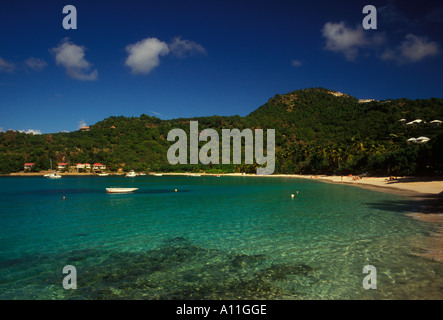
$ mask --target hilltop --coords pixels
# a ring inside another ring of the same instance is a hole
[[[255,172],[255,165],[179,165],[173,166],[168,163],[166,153],[172,143],[166,140],[168,132],[175,127],[189,131],[189,120],[199,121],[199,129],[212,128],[220,132],[224,128],[276,129],[276,173],[291,173],[358,174],[362,173],[402,175],[423,174],[435,174],[443,171],[443,125],[430,121],[443,119],[443,99],[436,98],[415,100],[403,99],[393,99],[385,101],[362,101],[349,95],[322,88],[311,88],[276,95],[247,116],[217,116],[163,120],[143,114],[139,117],[112,116],[90,126],[89,131],[35,135],[11,131],[0,133],[0,174],[21,171],[25,162],[35,163],[34,171],[49,169],[49,160],[72,164],[101,162],[113,170],[168,171],[244,172]],[[425,136],[431,140],[425,143],[411,143],[406,140]],[[422,121],[411,124],[405,124],[418,119]]]

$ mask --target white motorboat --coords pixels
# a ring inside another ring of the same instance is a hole
[[[62,176],[57,174],[58,173],[50,173],[43,176],[50,179],[57,179],[62,178]]]
[[[162,174],[158,173],[152,175],[156,176],[162,176]]]
[[[130,172],[126,174],[126,177],[136,177],[136,173],[132,170]]]
[[[99,173],[96,175],[101,176],[109,176],[109,174],[107,173]]]
[[[129,193],[134,192],[139,189],[137,188],[106,188],[107,193]]]

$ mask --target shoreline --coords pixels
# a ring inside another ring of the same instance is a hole
[[[443,178],[437,179],[414,177],[403,177],[393,180],[389,180],[391,177],[364,177],[360,179],[356,179],[352,176],[331,176],[321,175],[315,176],[303,175],[299,176],[295,175],[290,176],[294,178],[306,179],[330,183],[339,184],[351,185],[360,187],[381,192],[391,193],[406,196],[421,196],[426,197],[429,195],[436,195],[443,192]]]
[[[368,188],[382,192],[386,192],[409,196],[414,196],[418,195],[425,196],[430,195],[443,194],[443,177],[436,178],[424,177],[400,177],[393,180],[389,180],[390,177],[368,177],[358,178],[352,175],[346,176],[310,175],[284,174],[263,175],[234,173],[223,173],[219,174],[207,173],[198,173],[198,175],[205,176],[231,176],[244,177],[289,178],[306,179],[314,181],[318,181],[339,184],[345,184]],[[0,175],[4,177],[25,177],[42,176],[53,171],[41,171],[28,173],[20,172]],[[165,176],[189,176],[196,175],[196,173],[178,172],[150,172],[145,174],[148,176],[158,174]],[[97,173],[58,173],[62,176],[97,176]],[[109,173],[109,176],[123,176],[127,173]]]

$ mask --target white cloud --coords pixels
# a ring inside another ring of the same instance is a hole
[[[4,72],[11,73],[14,71],[15,67],[16,66],[12,63],[6,61],[2,58],[0,56],[0,72]]]
[[[160,64],[159,57],[169,54],[169,49],[166,43],[161,41],[156,38],[146,38],[134,44],[129,45],[125,48],[129,55],[124,63],[131,69],[132,74],[148,74],[156,67]]]
[[[43,60],[38,58],[31,57],[24,61],[25,68],[26,66],[34,71],[38,71],[36,72],[43,70],[47,65],[46,61]]]
[[[400,64],[417,62],[427,57],[436,55],[440,53],[439,45],[435,42],[430,41],[425,37],[420,37],[412,34],[408,34],[398,48],[394,49],[388,49],[379,57],[383,60],[393,60]]]
[[[79,121],[78,124],[78,129],[83,128],[81,127],[85,127],[88,125],[86,123],[83,119]]]
[[[96,70],[90,71],[92,64],[87,61],[84,57],[86,48],[83,46],[79,46],[70,42],[68,38],[64,38],[59,46],[51,49],[50,51],[55,55],[56,64],[64,67],[68,76],[76,80],[91,81],[97,80],[98,76],[98,71]]]
[[[0,127],[0,132],[4,132],[4,128],[2,127]]]
[[[346,59],[351,61],[355,60],[358,55],[358,50],[363,47],[368,46],[371,42],[366,36],[364,31],[362,27],[358,26],[354,29],[345,26],[344,22],[335,23],[331,22],[327,22],[324,26],[322,30],[322,34],[326,39],[326,44],[325,49],[331,51],[336,52],[343,53]]]
[[[175,55],[180,58],[197,54],[202,54],[206,55],[207,54],[206,49],[199,44],[195,42],[189,40],[183,39],[180,38],[182,37],[175,37],[169,45],[169,50]]]
[[[19,130],[17,131],[21,133],[32,134],[36,135],[40,135],[43,133],[39,130],[33,129],[28,129],[27,131],[23,130]]]
[[[160,65],[160,57],[171,54],[179,58],[183,58],[199,54],[207,54],[206,49],[198,43],[178,37],[176,37],[168,44],[156,38],[147,38],[133,44],[126,46],[126,51],[129,53],[124,65],[128,66],[133,74],[148,74],[155,68]]]
[[[292,60],[291,63],[292,66],[297,67],[298,67],[303,65],[303,62],[299,60]]]

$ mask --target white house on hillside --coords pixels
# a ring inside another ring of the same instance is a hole
[[[423,120],[419,119],[415,119],[417,120],[414,120],[410,122],[406,123],[406,125],[408,125],[419,124],[423,122]]]

